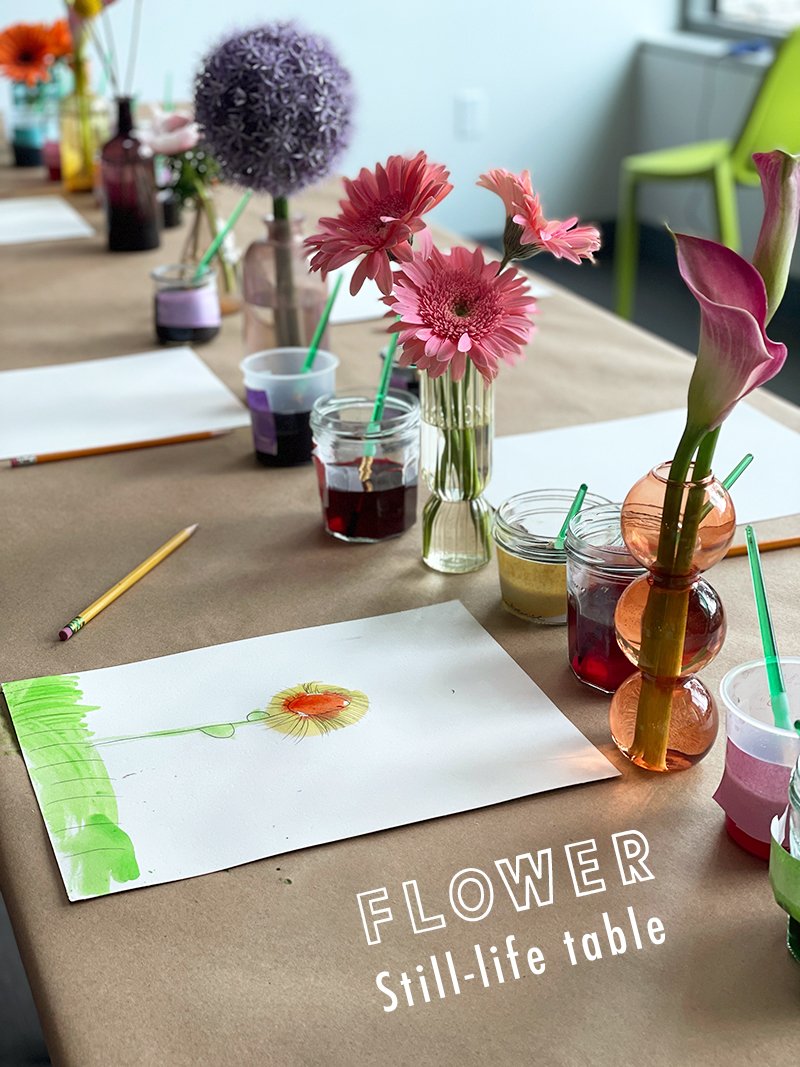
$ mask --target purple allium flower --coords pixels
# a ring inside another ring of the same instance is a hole
[[[277,197],[286,197],[325,177],[348,144],[352,103],[351,78],[323,38],[302,32],[293,23],[275,22],[232,36],[205,57],[195,84],[195,114],[226,181]]]

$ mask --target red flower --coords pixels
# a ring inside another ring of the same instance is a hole
[[[486,262],[481,251],[455,247],[446,255],[434,247],[428,256],[417,253],[395,273],[395,293],[384,300],[401,319],[391,328],[398,333],[403,350],[398,362],[402,365],[414,364],[434,379],[450,368],[454,381],[463,378],[468,357],[488,383],[498,374],[500,358],[511,364],[534,333],[534,326],[529,317],[535,312],[535,302],[528,292],[525,276],[511,267],[498,274],[496,262]]]
[[[443,166],[429,163],[424,152],[420,152],[412,159],[392,155],[384,167],[377,163],[374,173],[364,167],[356,179],[344,181],[347,198],[340,202],[340,215],[319,219],[322,232],[308,238],[306,244],[315,251],[310,269],[321,271],[323,275],[360,256],[364,257],[354,272],[350,288],[353,294],[357,293],[367,278],[375,279],[382,292],[388,296],[392,288],[391,259],[408,263],[412,257],[411,243],[413,235],[425,230],[424,247],[429,248],[423,215],[442,201],[452,188],[447,180],[449,173]]]
[[[593,261],[593,253],[600,248],[600,233],[594,226],[576,226],[577,216],[561,221],[548,221],[544,216],[538,195],[533,190],[530,173],[526,170],[519,175],[498,167],[481,176],[477,184],[500,196],[505,206],[507,221],[504,237],[506,262],[513,259],[525,259],[544,251],[577,264],[584,258]]]
[[[18,23],[5,30],[0,36],[0,71],[13,81],[24,82],[31,88],[48,79],[51,60],[50,32],[45,24],[41,23],[32,24]]]

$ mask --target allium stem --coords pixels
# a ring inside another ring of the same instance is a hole
[[[276,196],[273,200],[273,214],[275,222],[275,263],[276,271],[275,342],[278,347],[299,347],[303,345],[299,309],[297,305],[293,271],[291,224],[288,197]]]

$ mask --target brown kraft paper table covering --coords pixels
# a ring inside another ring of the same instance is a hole
[[[607,725],[608,699],[576,683],[567,666],[564,628],[533,628],[501,610],[494,563],[476,575],[445,578],[421,566],[419,527],[387,545],[345,546],[323,535],[314,472],[255,468],[248,429],[215,440],[2,472],[2,628],[0,680],[80,671],[288,629],[334,622],[458,598],[570,718],[623,771],[622,777],[257,862],[222,873],[69,905],[4,706],[0,722],[0,881],[55,1063],[77,1067],[172,1065],[550,1064],[699,1064],[795,1064],[800,1033],[800,970],[785,949],[785,918],[772,901],[765,866],[728,841],[712,794],[722,774],[724,726],[712,753],[696,769],[662,779],[626,765],[614,752]],[[101,215],[87,199],[73,202],[99,230],[96,239],[0,248],[0,352],[5,369],[154,349],[149,269],[175,259],[185,231],[167,231],[160,252],[112,257],[104,251]],[[497,390],[497,431],[515,433],[660,410],[683,404],[691,365],[685,354],[554,286],[553,296],[540,302],[539,331],[523,365],[502,370]],[[729,632],[722,652],[702,677],[714,690],[729,667],[761,655],[746,558],[721,562],[711,575],[728,611]],[[444,967],[448,950],[460,974],[475,969],[474,945],[504,948],[513,933],[524,977],[514,980],[504,961],[504,984],[467,982],[426,1004],[415,984],[408,1008],[399,977],[423,964],[432,990],[430,955]],[[57,631],[79,608],[180,527],[199,522],[194,540],[66,645],[56,642]],[[495,868],[495,860],[552,847],[554,903],[517,912]],[[796,550],[766,554],[763,566],[781,646],[786,654],[800,651]],[[332,346],[342,358],[339,387],[375,385],[383,326],[375,322],[335,327]],[[448,902],[450,879],[466,867],[489,873],[495,890],[493,909],[480,923],[459,919]],[[226,319],[219,339],[197,350],[220,377],[240,394],[240,317]],[[629,830],[646,835],[652,880],[623,885],[610,835]],[[605,892],[577,897],[572,885],[564,845],[594,839]],[[355,894],[386,886],[395,921],[380,926],[381,944],[368,946]],[[405,906],[401,883],[416,879],[426,915],[445,914],[447,927],[414,935]],[[662,920],[665,943],[633,947],[627,908],[632,907],[642,933],[650,916]],[[800,412],[761,391],[754,406],[798,430]],[[613,957],[603,932],[602,913],[627,934],[628,951]],[[331,210],[333,188],[302,198],[308,219]],[[238,230],[242,246],[259,233],[261,203],[253,202]],[[6,195],[53,190],[6,174],[0,185]],[[761,524],[760,537],[797,533],[797,518]],[[579,940],[599,930],[602,959],[587,961]],[[544,953],[544,974],[527,974],[524,954],[533,945]],[[400,1000],[395,1011],[374,981],[382,971]],[[563,939],[566,930],[575,937],[578,963],[571,965]],[[663,457],[642,455],[642,471]]]

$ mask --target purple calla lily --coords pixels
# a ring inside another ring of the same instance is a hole
[[[680,274],[701,307],[700,341],[696,363],[689,387],[687,421],[689,425],[710,430],[718,427],[738,401],[778,373],[786,359],[787,349],[783,343],[770,341],[765,332],[768,313],[767,294],[763,278],[755,267],[732,250],[715,242],[682,234],[675,234]]]
[[[766,153],[754,153],[753,159],[760,176],[764,201],[764,216],[752,263],[763,277],[766,288],[768,305],[767,323],[771,319],[785,292],[800,213],[800,156],[793,156],[779,150]]]
[[[676,588],[664,582],[651,585],[643,616],[639,663],[658,665],[660,678],[642,674],[633,741],[625,752],[634,762],[651,770],[667,771],[673,699],[669,684],[681,670],[688,616],[688,598],[672,595],[688,571],[704,514],[702,480],[709,475],[720,425],[738,401],[779,373],[787,357],[786,346],[767,337],[766,326],[784,294],[800,209],[800,160],[778,150],[754,156],[763,187],[765,213],[753,264],[717,242],[680,234],[675,235],[679,271],[701,309],[700,345],[688,392],[686,425],[673,459],[662,511],[657,560],[661,574],[679,580]],[[684,486],[691,468],[693,484],[684,503]]]

